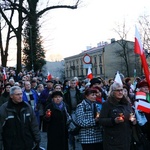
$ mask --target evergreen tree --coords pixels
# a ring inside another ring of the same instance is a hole
[[[39,26],[37,21],[34,26],[30,26],[30,25],[27,21],[26,26],[24,30],[24,40],[23,57],[23,62],[26,67],[26,68],[28,71],[31,70],[36,71],[42,69],[43,65],[47,64],[46,63],[45,58],[45,52],[42,46],[42,42],[41,37],[39,31]]]

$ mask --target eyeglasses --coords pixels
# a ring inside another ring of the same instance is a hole
[[[123,92],[123,89],[115,89],[117,90],[113,90],[119,92]]]
[[[19,96],[23,94],[21,93],[17,93],[15,94],[14,92],[14,96],[15,95]]]

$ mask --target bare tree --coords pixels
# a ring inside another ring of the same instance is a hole
[[[138,61],[139,60],[137,56],[134,53],[134,43],[127,40],[127,36],[129,32],[129,29],[127,29],[125,19],[122,25],[118,24],[116,29],[113,30],[118,34],[120,38],[121,39],[117,41],[117,42],[119,46],[118,47],[120,48],[116,49],[115,54],[118,58],[121,58],[122,62],[121,60],[120,64],[122,67],[122,74],[123,72],[125,76],[129,76],[128,77],[133,75],[134,69],[139,70]]]
[[[0,47],[1,59],[1,63],[3,67],[6,67],[8,58],[8,57],[9,41],[13,38],[15,37],[12,35],[11,36],[12,31],[10,26],[6,26],[6,23],[4,19],[3,18],[3,21],[1,17],[0,28]],[[10,18],[7,18],[10,23],[12,23],[12,19],[14,15],[14,10],[11,10],[10,13]],[[7,33],[5,32],[7,35],[6,34],[6,39],[4,39],[3,40],[2,32],[5,28],[5,31],[7,27]],[[6,5],[4,2],[2,5],[1,3],[1,9],[5,9]],[[6,41],[5,43],[5,47],[3,46],[3,42],[4,40]],[[4,23],[4,25],[1,24]]]
[[[2,16],[5,20],[7,24],[14,33],[16,37],[17,41],[17,71],[20,71],[22,62],[21,59],[22,47],[21,42],[22,44],[22,28],[23,24],[27,19],[32,27],[32,33],[34,33],[34,26],[37,21],[42,15],[50,10],[60,8],[73,9],[77,9],[77,8],[79,4],[80,0],[72,0],[72,3],[69,3],[69,0],[68,2],[64,0],[65,1],[58,2],[51,6],[49,6],[49,1],[47,1],[47,3],[46,7],[41,10],[37,10],[38,3],[42,1],[38,0],[5,0],[6,3],[8,7],[4,9],[1,6],[0,8],[0,12]],[[11,11],[14,10],[17,12],[18,16],[18,25],[16,28],[14,25],[8,18],[5,13],[5,11]],[[32,44],[33,48],[37,46],[33,45],[36,43],[34,41]],[[8,57],[8,52],[7,55]],[[7,63],[7,58],[6,61]],[[56,2],[55,0],[54,2]],[[66,4],[64,3],[66,2]],[[67,4],[68,3],[70,4]]]
[[[138,21],[139,25],[139,28],[142,40],[143,44],[142,42],[143,46],[143,49],[145,53],[148,65],[150,66],[150,25],[149,18],[150,20],[150,15],[148,15],[144,14],[144,15],[139,17]]]
[[[143,43],[143,47],[145,51],[146,49],[148,52],[149,54],[150,52],[150,21],[149,23],[150,16],[148,15],[142,15],[144,16],[140,16],[138,21],[139,23],[140,31]]]

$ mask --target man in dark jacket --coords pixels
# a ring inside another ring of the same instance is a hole
[[[77,87],[77,84],[75,80],[73,78],[70,82],[70,86],[64,94],[64,101],[69,107],[70,111],[75,111],[75,110],[77,106],[83,99],[83,95]]]
[[[34,144],[39,145],[41,139],[40,134],[38,123],[33,110],[31,106],[27,103],[22,100],[22,92],[21,88],[17,86],[14,86],[10,88],[10,97],[9,101],[3,104],[0,108],[0,150],[2,150],[2,148],[3,146],[5,150],[30,150],[33,148]]]
[[[70,112],[71,110],[71,114],[75,113],[76,108],[79,103],[83,100],[83,95],[77,87],[77,85],[76,80],[72,79],[70,82],[70,86],[64,94],[64,101],[69,107]],[[73,135],[69,134],[69,143],[71,148],[69,149],[75,150],[75,139]]]

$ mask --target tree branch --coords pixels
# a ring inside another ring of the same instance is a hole
[[[77,9],[77,7],[79,0],[78,0],[76,4],[77,5],[71,6],[67,5],[63,5],[51,6],[44,9],[37,13],[37,17],[39,17],[47,11],[53,9],[62,8],[73,9]]]
[[[0,13],[7,23],[10,27],[11,27],[15,34],[17,34],[17,32],[13,26],[10,22],[7,17],[2,10],[1,6],[0,9]]]

